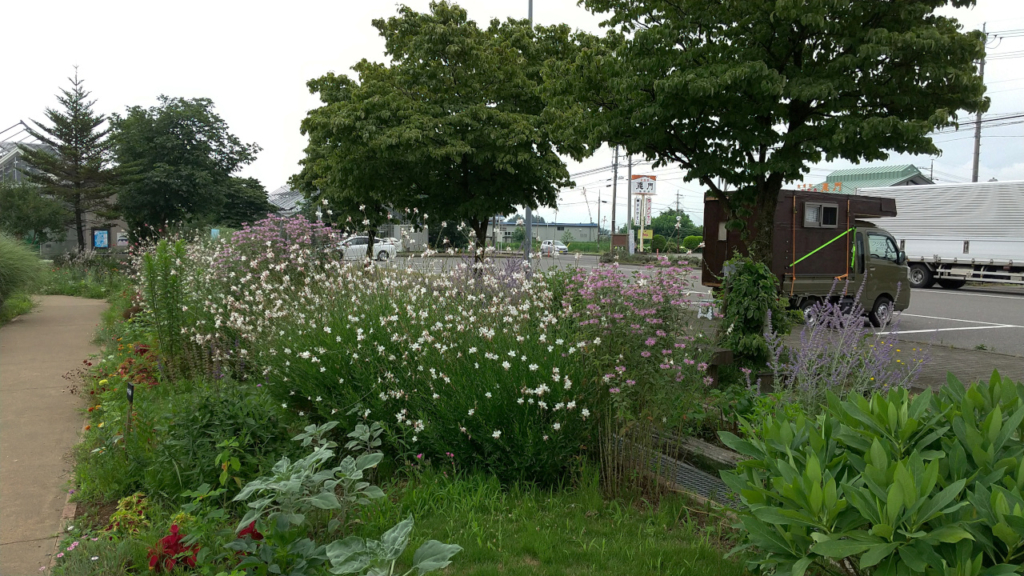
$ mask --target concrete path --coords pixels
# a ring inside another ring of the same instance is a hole
[[[58,296],[42,296],[35,311],[17,319],[0,329],[0,576],[22,576],[40,574],[40,568],[49,564],[67,494],[67,485],[72,469],[69,452],[78,440],[83,421],[81,397],[68,393],[71,382],[63,378],[64,374],[82,367],[82,362],[98,350],[92,342],[101,314],[109,305],[104,301]]]

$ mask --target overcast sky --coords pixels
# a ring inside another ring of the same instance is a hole
[[[44,107],[56,105],[54,95],[77,66],[101,113],[122,112],[128,105],[154,106],[157,95],[210,98],[236,135],[263,148],[256,162],[241,174],[256,177],[271,191],[283,185],[298,168],[306,140],[298,133],[301,120],[319,101],[306,90],[305,82],[328,71],[346,73],[362,57],[384,62],[383,42],[371,24],[373,18],[394,15],[397,3],[373,1],[316,2],[300,0],[276,3],[180,0],[172,3],[102,0],[86,1],[5,2],[3,40],[7,51],[0,94],[0,131],[22,120],[43,120]],[[980,179],[1024,180],[1024,123],[984,131]],[[1024,111],[1024,58],[991,60],[985,70],[993,114]],[[563,191],[557,212],[545,208],[537,213],[566,222],[597,222],[597,196],[610,200],[609,173],[576,179],[580,189]],[[964,126],[960,132],[935,138],[945,153],[933,162],[936,181],[970,181],[973,126]],[[979,0],[974,10],[951,10],[969,30],[987,21],[989,30],[1024,29],[1024,0]],[[656,212],[678,203],[700,223],[703,197],[698,184],[685,182],[679,169],[660,168]],[[533,14],[538,24],[569,23],[576,28],[598,33],[600,18],[577,6],[575,0],[536,0]],[[527,1],[461,0],[471,18],[484,23],[492,18],[527,17]],[[582,164],[570,163],[570,172],[611,165],[612,151],[602,151]],[[1024,36],[990,47],[989,55],[1024,50]],[[848,164],[816,165],[807,182],[821,182],[829,171]],[[930,157],[892,157],[888,163],[909,163],[930,168]],[[404,3],[420,11],[428,9],[429,0],[408,0]],[[624,219],[625,194],[619,194],[619,220]],[[602,206],[602,221],[609,213],[610,203]],[[640,166],[633,173],[650,173]]]

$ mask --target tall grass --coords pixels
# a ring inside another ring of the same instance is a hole
[[[26,287],[39,278],[42,272],[42,266],[37,256],[23,243],[7,235],[0,233],[0,307],[9,298],[19,290]]]
[[[110,257],[98,256],[90,252],[67,254],[54,259],[53,266],[47,271],[34,288],[35,293],[46,295],[60,295],[99,299],[106,299],[130,288],[130,282],[124,271],[124,263]]]

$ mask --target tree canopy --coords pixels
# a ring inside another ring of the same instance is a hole
[[[260,148],[257,144],[246,144],[230,132],[227,124],[214,110],[214,102],[205,98],[188,99],[159,96],[159,105],[148,108],[137,106],[130,107],[124,116],[113,114],[115,152],[118,163],[131,169],[132,174],[119,189],[118,206],[134,235],[144,237],[166,223],[217,222],[227,201],[241,192],[232,176],[237,170],[253,161]]]
[[[62,201],[50,196],[39,186],[27,183],[9,183],[0,183],[0,233],[6,233],[18,239],[29,239],[35,243],[43,243],[51,241],[63,241],[66,237],[66,226],[71,215],[66,204]]]
[[[276,207],[268,201],[268,193],[260,181],[254,178],[248,178],[232,177],[229,184],[224,190],[224,199],[215,223],[232,228],[240,228],[243,224],[257,221],[267,217],[268,213],[276,211]]]
[[[39,141],[43,146],[21,146],[23,160],[30,167],[24,173],[27,180],[40,188],[38,192],[64,204],[67,209],[64,213],[67,217],[61,226],[75,225],[79,252],[86,249],[86,215],[92,213],[102,218],[112,218],[114,183],[117,175],[110,163],[110,127],[103,128],[106,117],[93,111],[95,100],[88,100],[90,93],[84,90],[83,80],[79,79],[76,70],[75,77],[69,78],[71,90],[61,89],[61,95],[56,97],[62,109],[46,108],[45,115],[51,126],[33,120],[34,128],[26,125],[26,131]]]
[[[985,52],[980,32],[963,32],[957,20],[934,13],[943,6],[974,6],[974,0],[908,0],[897,2],[714,0],[582,0],[591,11],[608,14],[608,34],[602,39],[578,33],[576,40],[584,48],[570,61],[552,61],[546,74],[545,92],[552,103],[548,113],[564,140],[586,142],[584,156],[605,142],[623,145],[632,153],[656,160],[655,167],[674,163],[729,205],[735,217],[754,215],[757,232],[749,240],[753,257],[766,262],[771,254],[771,225],[779,191],[788,183],[800,180],[812,164],[824,160],[874,161],[888,158],[888,153],[939,154],[928,133],[956,122],[959,110],[974,112],[988,107],[974,64]],[[725,196],[723,183],[736,192]]]
[[[492,215],[513,213],[516,206],[554,206],[558,189],[570,184],[568,173],[542,115],[545,105],[538,92],[545,62],[574,49],[567,26],[533,28],[522,20],[492,21],[486,29],[469,20],[465,10],[445,2],[433,2],[425,14],[400,6],[397,16],[372,22],[385,41],[389,65],[362,61],[353,67],[359,81],[331,73],[309,82],[310,91],[319,95],[324,105],[310,112],[301,127],[311,140],[300,172],[292,184],[312,196],[319,192],[334,203],[363,205],[378,212],[386,206],[409,211],[408,217],[465,222],[474,230],[478,247],[483,245],[487,224]]]

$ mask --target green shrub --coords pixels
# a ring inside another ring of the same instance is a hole
[[[81,253],[70,253],[54,258],[52,270],[47,271],[39,285],[35,288],[35,292],[46,295],[60,295],[99,299],[106,299],[130,289],[130,281],[123,271],[123,260],[110,256],[98,256],[90,251]]]
[[[11,296],[0,305],[0,325],[4,324],[9,321],[32,310],[34,303],[28,294],[18,293]]]
[[[1024,386],[994,374],[990,382],[966,387],[954,378],[936,394],[926,391],[913,399],[904,388],[875,393],[870,399],[856,396],[845,402],[830,394],[828,410],[815,421],[802,416],[764,419],[760,425],[742,424],[742,438],[722,432],[722,441],[748,457],[734,472],[722,472],[722,478],[741,495],[743,505],[738,512],[747,542],[758,550],[750,568],[802,576],[812,565],[829,574],[839,567],[845,574],[908,575],[947,575],[1010,574],[1018,571],[1024,559]]]
[[[29,285],[40,277],[42,270],[41,264],[37,256],[25,245],[19,241],[4,234],[0,234],[0,306],[17,291]]]
[[[667,242],[666,238],[663,236],[658,234],[654,234],[652,238],[650,246],[651,250],[659,252],[663,252],[666,250]]]
[[[688,236],[683,239],[682,245],[685,250],[695,251],[699,250],[699,245],[703,242],[703,238],[699,236]]]
[[[788,303],[779,292],[778,279],[764,263],[756,263],[744,256],[737,256],[725,263],[723,269],[722,290],[719,301],[720,312],[724,315],[719,330],[719,344],[732,350],[740,364],[746,366],[764,366],[769,356],[769,350],[765,336],[768,331],[780,335],[789,334],[795,314],[787,310]]]

